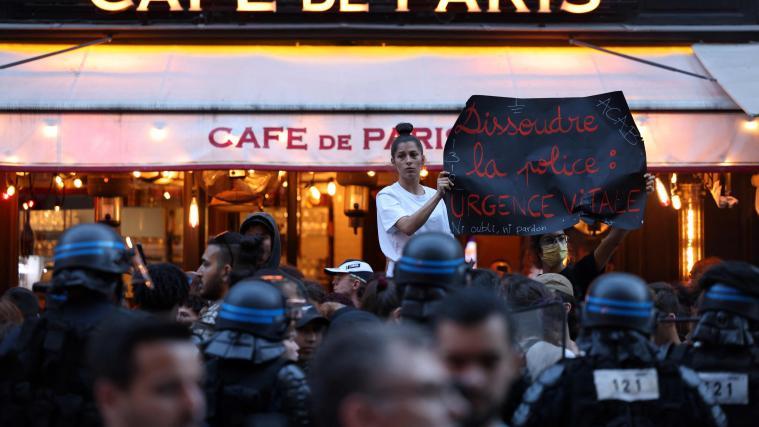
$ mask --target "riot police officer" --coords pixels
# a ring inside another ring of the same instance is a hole
[[[513,417],[513,426],[667,426],[678,425],[699,426],[725,426],[726,416],[707,393],[705,387],[694,371],[669,362],[659,362],[656,357],[656,350],[650,340],[654,312],[651,294],[641,279],[625,273],[610,273],[597,278],[590,287],[583,309],[582,328],[576,344],[583,353],[582,357],[564,360],[545,370],[524,394],[522,402]]]
[[[208,422],[211,426],[238,426],[251,425],[274,426],[310,426],[309,406],[310,392],[303,373],[298,366],[284,357],[286,349],[283,342],[291,331],[292,317],[288,311],[285,296],[272,285],[258,279],[248,278],[239,282],[230,290],[221,306],[215,327],[216,331],[204,345],[204,354],[206,359]]]
[[[104,224],[85,224],[73,227],[64,232],[54,250],[54,273],[50,290],[47,296],[47,309],[39,319],[26,322],[15,343],[12,362],[2,367],[12,372],[12,377],[3,389],[8,393],[0,398],[3,408],[0,412],[0,425],[69,426],[95,426],[101,424],[92,396],[91,373],[85,362],[84,350],[89,339],[98,326],[108,322],[124,321],[137,316],[117,307],[122,288],[122,274],[129,271],[133,254],[114,230]]]
[[[700,319],[692,333],[691,344],[674,347],[670,353],[670,359],[694,369],[706,384],[710,392],[726,413],[730,427],[756,425],[759,414],[759,268],[744,262],[727,261],[717,265],[706,271],[698,283],[704,292],[702,302],[699,308]]]
[[[394,270],[394,278],[397,285],[401,301],[401,308],[400,315],[403,320],[426,324],[431,319],[436,303],[440,300],[451,290],[457,287],[463,287],[466,283],[470,268],[465,262],[461,245],[451,236],[444,233],[431,232],[415,235],[405,244],[401,257],[395,265]]]

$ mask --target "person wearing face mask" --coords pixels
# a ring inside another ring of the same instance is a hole
[[[420,183],[420,174],[425,162],[422,143],[412,134],[413,126],[408,123],[401,123],[396,126],[398,136],[391,145],[391,162],[398,174],[398,181],[382,189],[376,196],[378,232],[380,247],[387,260],[386,276],[392,277],[395,263],[400,257],[404,246],[413,235],[420,232],[441,232],[452,235],[449,224],[446,208],[443,202],[443,195],[452,188],[453,184],[446,172],[441,172],[437,180],[437,189],[424,186]]]
[[[538,261],[538,267],[542,267],[543,273],[558,273],[566,277],[573,285],[576,298],[581,299],[592,281],[604,272],[606,266],[616,250],[630,230],[626,230],[610,227],[608,234],[603,238],[598,246],[590,253],[575,263],[569,263],[568,237],[563,230],[540,235],[531,236],[531,247]],[[646,192],[651,194],[654,190],[655,176],[646,172],[644,176],[646,184]]]

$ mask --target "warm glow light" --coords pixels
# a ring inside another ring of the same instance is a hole
[[[278,177],[276,178],[281,179],[286,175],[286,171],[278,171]]]
[[[10,196],[6,193],[3,193],[2,195],[2,199],[4,200],[8,200]]]
[[[327,185],[327,192],[329,196],[334,196],[336,193],[337,188],[335,183],[334,181],[330,181]]]
[[[694,256],[694,252],[695,226],[695,215],[693,210],[691,206],[689,206],[686,213],[687,222],[686,235],[686,268],[689,272],[695,262]]]
[[[58,187],[58,188],[62,188],[64,187],[64,183],[63,178],[57,175],[54,177],[55,183]]]
[[[164,124],[156,123],[150,130],[150,136],[152,140],[157,141],[163,141],[166,137],[167,133],[167,129]]]
[[[169,200],[171,199],[171,194],[167,191],[166,190],[163,194],[164,199]]]
[[[79,178],[75,178],[73,182],[75,188],[81,188],[83,184],[82,180]]]
[[[130,237],[128,236],[126,236],[125,241],[128,248],[131,249],[133,248],[133,244]]]
[[[289,187],[288,186],[288,182],[286,181],[282,183],[282,187],[285,188]]]
[[[422,168],[421,172],[420,170],[420,174],[421,178],[425,178],[429,175],[429,171],[425,168]]]
[[[24,210],[28,210],[29,208],[28,204],[25,201],[22,206]]]
[[[142,177],[141,176],[141,172],[139,171],[136,171],[132,172],[133,177],[138,178]]]
[[[29,208],[33,208],[35,204],[34,200],[29,200],[28,204]]]
[[[199,209],[197,201],[195,197],[192,197],[191,202],[189,207],[189,211],[188,218],[189,224],[192,228],[196,228],[199,224]]]
[[[55,205],[54,207],[54,211],[57,212],[59,212],[61,208],[60,207],[59,205]]]
[[[255,172],[255,170],[251,169],[249,171],[248,169],[248,174],[253,175]]]
[[[52,122],[47,122],[43,127],[43,135],[48,138],[56,138],[58,135],[58,126],[57,124]]]
[[[321,193],[317,187],[313,185],[309,188],[309,195],[314,203],[319,203],[321,199]]]
[[[752,118],[753,119],[747,120],[744,123],[744,127],[746,130],[753,131],[759,129],[759,121]]]
[[[680,210],[682,206],[682,204],[681,199],[679,195],[676,194],[671,197],[672,207],[676,210]]]
[[[7,188],[5,193],[9,196],[11,197],[15,195],[16,194],[16,190],[14,185],[9,185]]]
[[[659,201],[662,206],[669,206],[670,202],[669,195],[666,188],[661,180],[657,177],[655,181],[656,183],[656,190]]]
[[[374,177],[376,174],[376,172],[374,171],[368,171],[367,174],[369,177]]]
[[[673,173],[671,176],[671,180],[669,181],[673,184],[676,184],[677,182],[677,173]]]

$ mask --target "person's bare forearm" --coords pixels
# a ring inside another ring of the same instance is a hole
[[[396,222],[395,226],[398,230],[407,235],[412,235],[427,222],[442,197],[438,192],[436,195],[426,202],[421,208],[411,215],[402,217]]]
[[[597,270],[602,270],[610,260],[617,248],[622,242],[630,230],[621,229],[612,227],[609,232],[609,233],[600,243],[594,252],[594,258]]]

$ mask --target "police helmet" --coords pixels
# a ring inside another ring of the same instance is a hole
[[[103,224],[83,224],[72,227],[63,233],[54,249],[54,275],[63,270],[83,269],[98,272],[120,275],[129,271],[133,252],[127,248],[122,239],[113,228]]]
[[[286,338],[290,321],[284,295],[280,291],[270,284],[261,280],[249,278],[240,281],[230,290],[221,306],[216,323],[216,330],[234,330],[248,333],[272,341],[281,341]]]
[[[582,329],[601,327],[636,330],[645,334],[651,334],[653,326],[654,312],[652,296],[645,282],[637,276],[625,273],[607,273],[596,279],[590,286],[583,309]]]
[[[438,232],[416,234],[406,243],[401,256],[394,268],[394,280],[399,285],[421,285],[437,287],[446,289],[465,285],[469,268],[464,259],[463,251],[460,244],[450,235]]]
[[[759,268],[746,262],[730,261],[725,261],[708,269],[700,279],[699,286],[705,291],[702,302],[699,308],[700,313],[715,311],[726,311],[759,322]]]

